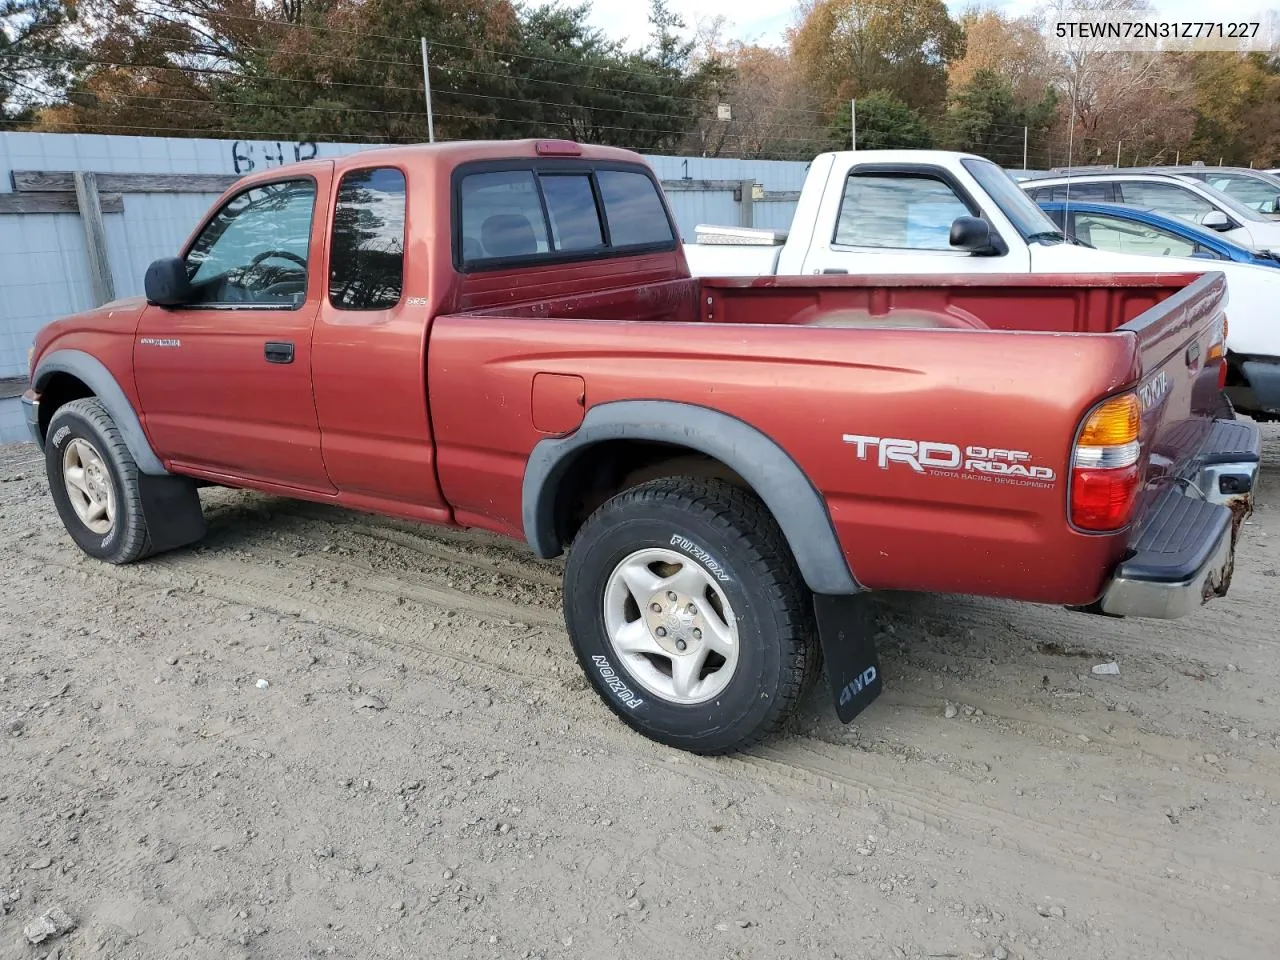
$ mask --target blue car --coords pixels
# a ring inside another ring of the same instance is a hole
[[[1232,261],[1280,269],[1280,258],[1252,251],[1225,238],[1213,231],[1200,228],[1190,222],[1133,206],[1103,202],[1046,200],[1037,203],[1067,236],[1099,249],[1120,253],[1190,257]]]

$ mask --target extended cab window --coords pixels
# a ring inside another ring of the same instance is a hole
[[[205,305],[298,307],[305,301],[310,239],[316,192],[315,183],[308,178],[254,186],[236,195],[217,212],[196,239],[185,257],[195,303]]]
[[[468,265],[483,265],[485,261],[506,261],[519,258],[564,260],[643,248],[674,247],[675,235],[659,192],[652,179],[643,173],[614,169],[596,169],[584,166],[571,168],[497,170],[463,174],[458,195],[462,261]]]
[[[950,228],[956,218],[974,214],[945,181],[933,177],[892,174],[861,174],[854,172],[847,179],[834,238],[836,244],[850,246],[924,250],[950,250]]]
[[[406,203],[406,182],[403,172],[394,168],[376,168],[346,173],[340,183],[333,217],[329,287],[330,301],[335,308],[346,310],[383,310],[396,306],[400,300],[403,286]]]

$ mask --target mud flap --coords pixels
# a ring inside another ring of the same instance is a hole
[[[814,607],[826,669],[840,722],[848,723],[869,706],[881,694],[882,684],[875,641],[876,621],[870,599],[862,594],[836,596],[814,594]]]
[[[139,474],[140,499],[151,542],[151,554],[170,550],[196,542],[205,535],[206,525],[196,487],[193,481],[185,477]]]

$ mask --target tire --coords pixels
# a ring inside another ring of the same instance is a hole
[[[86,554],[113,564],[126,564],[147,556],[151,551],[151,540],[142,506],[138,468],[112,418],[98,399],[91,397],[69,402],[56,410],[50,421],[45,448],[46,470],[50,491],[59,516],[71,537]],[[107,502],[109,517],[86,522],[73,503],[73,499],[84,509]],[[81,468],[81,479],[92,487],[93,499],[69,480],[67,466]]]
[[[668,477],[638,485],[608,500],[585,522],[569,550],[564,577],[564,612],[573,648],[588,679],[606,704],[633,729],[656,742],[700,754],[720,754],[740,750],[782,729],[819,673],[820,656],[810,597],[783,536],[764,506],[752,495],[723,481]]]

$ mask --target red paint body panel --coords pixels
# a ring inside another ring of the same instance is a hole
[[[432,277],[429,267],[436,237],[430,229],[419,231],[419,225],[432,225],[438,198],[429,180],[415,176],[416,170],[405,162],[370,154],[360,164],[346,164],[335,177],[325,220],[331,220],[341,174],[354,167],[393,166],[405,174],[407,196],[406,239],[406,268],[401,299],[397,307],[376,311],[351,311],[334,308],[323,291],[313,341],[312,369],[315,401],[328,477],[349,505],[372,500],[401,504],[394,512],[403,516],[405,510],[440,521],[450,517],[435,477],[433,436],[426,401],[425,369]],[[330,276],[327,230],[320,277]]]
[[[902,473],[895,476],[858,460],[841,436],[851,432],[887,437],[914,437],[1026,450],[1064,476],[1077,423],[1092,401],[1124,382],[1133,365],[1127,338],[1079,338],[1046,370],[1045,349],[1060,350],[1051,336],[992,332],[805,329],[769,325],[754,329],[706,324],[672,324],[669,337],[637,337],[633,324],[463,316],[437,318],[433,331],[429,381],[442,488],[457,511],[493,516],[503,532],[521,536],[521,488],[525,458],[541,437],[527,414],[513,403],[535,371],[556,370],[585,377],[590,405],[631,398],[663,398],[705,405],[742,419],[783,445],[826,498],[842,544],[857,578],[869,587],[981,593],[1055,602],[1085,602],[1096,597],[1105,573],[1124,550],[1125,537],[1086,537],[1069,530],[1065,516],[1065,482],[1045,491]],[[480,373],[466,390],[435,372],[467,361]],[[1019,368],[1040,370],[1036,378],[1014,375]]]
[[[321,452],[321,435],[312,388],[312,335],[327,273],[312,268],[307,275],[307,299],[297,310],[245,309],[170,309],[148,306],[141,315],[134,354],[134,374],[148,433],[157,455],[174,470],[202,469],[299,488],[334,492]],[[316,198],[309,245],[313,262],[325,249],[329,221],[325,202],[333,178],[331,161],[306,163],[306,173],[316,181]],[[294,344],[294,362],[287,364],[268,363],[263,350],[269,340]]]
[[[616,400],[660,399],[707,406],[748,423],[783,447],[822,494],[849,565],[860,582],[873,588],[972,593],[1070,605],[1095,600],[1128,542],[1129,532],[1090,536],[1071,529],[1067,515],[1071,450],[1081,420],[1098,400],[1142,382],[1164,391],[1143,417],[1148,488],[1187,460],[1202,438],[1218,365],[1193,362],[1187,347],[1205,348],[1211,316],[1220,312],[1225,284],[1181,294],[1197,275],[1089,277],[999,276],[690,278],[681,250],[461,275],[453,263],[451,174],[460,162],[537,156],[535,141],[400,147],[269,171],[243,179],[210,212],[248,185],[308,172],[319,184],[307,305],[292,314],[160,310],[132,302],[50,325],[37,337],[37,353],[72,345],[106,362],[134,405],[158,454],[171,469],[220,482],[434,522],[476,526],[523,539],[522,486],[528,453],[547,435],[573,431],[589,408]],[[408,184],[405,284],[400,305],[380,312],[343,313],[327,303],[329,228],[338,182],[345,171],[372,166],[399,166]],[[867,437],[1021,451],[1053,477],[1033,484],[924,471],[862,455]],[[807,325],[833,313],[873,317],[908,312],[940,318],[942,328],[844,329]],[[264,364],[262,341],[292,339],[299,351],[292,366]],[[643,162],[629,151],[583,146],[583,159]],[[142,337],[183,339],[182,350],[137,344]]]

